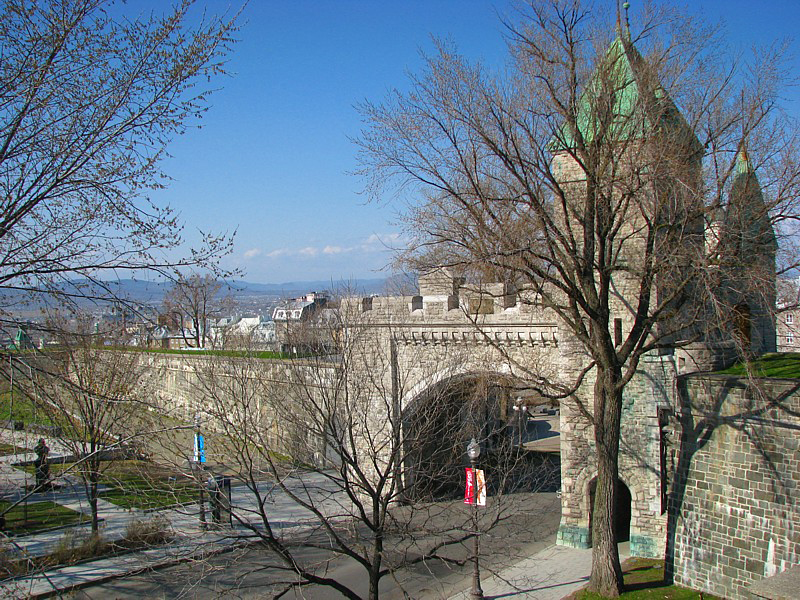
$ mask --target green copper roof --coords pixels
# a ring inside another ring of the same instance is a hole
[[[586,145],[596,142],[599,135],[611,143],[644,138],[655,130],[669,128],[681,133],[689,143],[699,147],[699,142],[674,104],[647,68],[644,59],[624,33],[620,32],[610,46],[603,60],[597,67],[579,100],[576,112],[576,125]],[[576,133],[569,123],[565,123],[551,142],[551,149],[577,148]]]
[[[734,165],[731,189],[731,202],[763,206],[764,201],[760,184],[743,142],[737,152]]]
[[[762,190],[743,142],[736,154],[726,222],[735,241],[742,246],[745,252],[767,250],[773,253],[777,247],[776,238]]]
[[[734,170],[734,176],[737,176],[750,174],[754,174],[754,170],[751,163],[744,144],[742,144],[737,152]]]

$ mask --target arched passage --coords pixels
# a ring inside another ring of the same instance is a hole
[[[519,411],[521,398],[529,398],[531,393],[522,391],[523,385],[502,375],[472,373],[449,378],[436,384],[417,396],[404,413],[403,428],[405,453],[404,484],[406,496],[419,500],[434,500],[459,497],[463,492],[465,467],[469,465],[465,450],[468,442],[473,436],[482,444],[479,465],[486,473],[488,491],[555,491],[560,485],[560,456],[557,442],[548,444],[546,450],[533,446],[531,438],[546,430],[548,435],[556,436],[558,432],[550,432],[553,415],[546,416],[551,420],[543,425],[527,411]]]
[[[625,542],[630,540],[631,519],[632,513],[631,509],[632,501],[631,493],[627,485],[619,478],[616,487],[616,496],[614,516],[614,528],[615,538],[617,543]],[[597,479],[596,477],[591,480],[589,487],[589,531],[592,531],[592,520]]]

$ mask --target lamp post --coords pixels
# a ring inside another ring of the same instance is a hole
[[[12,357],[12,353],[9,349],[9,362],[10,384],[10,398],[9,415],[9,419],[12,431],[16,431],[14,424],[13,407],[14,409],[14,385],[13,370]]]
[[[473,546],[473,576],[471,594],[471,598],[478,600],[484,599],[480,581],[479,558],[479,530],[478,507],[478,499],[479,495],[476,465],[480,454],[480,446],[473,436],[467,447],[467,454],[469,458],[472,471],[473,483],[473,525],[474,529]]]
[[[522,446],[524,439],[524,435],[527,428],[527,406],[521,403],[521,398],[517,398],[517,402],[513,407],[516,416],[518,432],[519,445]]]

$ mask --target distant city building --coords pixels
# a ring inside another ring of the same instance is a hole
[[[275,307],[272,318],[277,323],[300,322],[304,322],[310,319],[322,308],[327,304],[327,298],[324,294],[320,294],[316,292],[311,292],[299,298],[292,299]]]
[[[328,299],[324,293],[310,292],[304,296],[286,301],[278,304],[273,311],[273,320],[275,324],[276,343],[282,352],[295,354],[310,351],[318,351],[327,344],[320,335],[320,327],[325,320],[326,310]]]
[[[175,331],[163,325],[158,325],[147,332],[147,335],[142,345],[149,347],[155,347],[165,349],[178,349],[185,345],[184,339],[179,331]]]
[[[269,349],[273,348],[276,342],[275,323],[267,317],[259,315],[252,317],[243,317],[233,316],[220,318],[210,326],[210,336],[214,347],[227,348],[238,348]]]
[[[784,280],[778,282],[778,297],[776,317],[777,352],[800,352],[800,278],[796,279]]]

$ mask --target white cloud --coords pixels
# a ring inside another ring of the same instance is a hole
[[[392,248],[396,248],[402,244],[403,239],[401,233],[388,233],[386,234],[372,234],[363,242],[362,247],[365,250],[374,250],[376,246],[380,249]]]
[[[260,248],[253,248],[244,252],[244,259],[251,259],[257,256],[263,256],[269,258],[290,257],[300,257],[311,258],[323,256],[332,258],[336,256],[355,253],[371,254],[372,255],[385,250],[402,246],[404,239],[400,233],[386,233],[384,234],[373,234],[354,245],[341,245],[333,243],[322,246],[307,246],[299,248],[281,248],[266,252]]]
[[[331,255],[345,253],[349,252],[353,250],[353,248],[346,248],[339,246],[334,246],[328,245],[323,249],[323,253]]]

